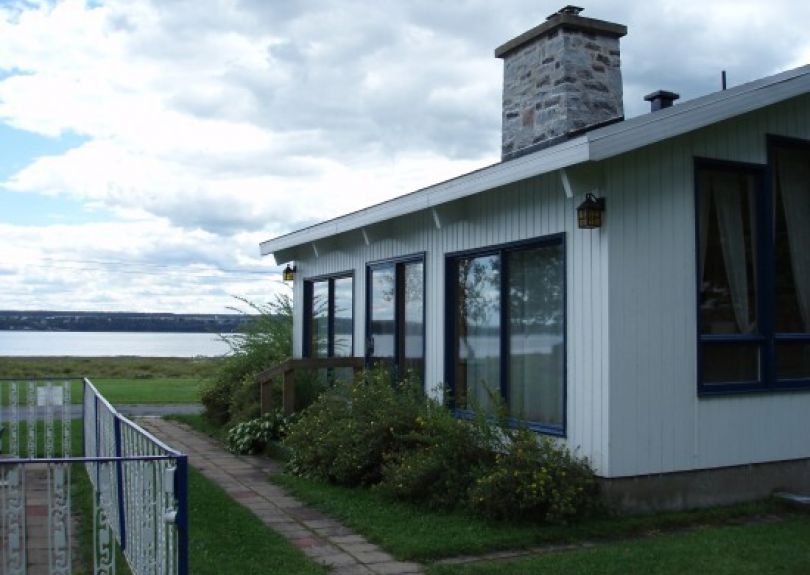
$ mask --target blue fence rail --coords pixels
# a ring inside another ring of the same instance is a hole
[[[2,504],[0,573],[11,575],[23,575],[31,572],[69,575],[75,566],[74,547],[74,523],[71,518],[71,467],[79,464],[88,475],[93,492],[93,517],[84,519],[93,522],[93,574],[112,574],[116,572],[115,546],[119,547],[133,575],[188,575],[187,457],[159,440],[116,411],[88,379],[81,382],[83,397],[81,408],[82,456],[75,456],[71,429],[75,406],[71,406],[72,387],[77,381],[0,381],[0,478],[0,500]],[[40,552],[46,538],[42,532],[47,532],[47,558]]]

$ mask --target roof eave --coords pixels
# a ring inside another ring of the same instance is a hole
[[[808,65],[689,101],[673,107],[590,131],[583,135],[534,153],[494,165],[331,220],[260,243],[262,256],[284,252],[284,257],[290,256],[295,248],[310,243],[450,202],[517,181],[589,161],[600,161],[725,120],[810,92],[810,65]]]
[[[557,169],[580,163],[588,160],[588,139],[583,135],[539,152],[506,162],[502,162],[367,208],[260,243],[261,255],[268,255],[343,233],[359,229],[390,219],[406,215],[430,208]]]

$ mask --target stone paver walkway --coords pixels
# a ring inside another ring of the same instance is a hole
[[[190,464],[202,472],[205,477],[219,485],[232,497],[253,512],[268,526],[283,536],[314,561],[329,568],[333,575],[377,574],[382,575],[399,575],[423,573],[423,567],[416,563],[400,562],[377,546],[325,514],[306,506],[279,487],[268,482],[268,476],[280,471],[276,463],[266,458],[238,456],[228,453],[220,443],[177,422],[156,418],[142,418],[137,421],[142,427],[175,448],[187,454]]]

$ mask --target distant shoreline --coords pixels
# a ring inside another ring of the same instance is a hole
[[[10,310],[12,311],[0,311],[0,331],[11,332],[84,332],[107,333],[202,333],[206,334],[235,333],[241,331],[244,325],[256,317],[248,314],[184,314],[162,313],[50,311],[46,310],[36,311]]]

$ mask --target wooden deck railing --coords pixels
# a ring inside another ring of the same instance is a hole
[[[365,368],[365,358],[355,357],[333,357],[331,358],[307,358],[289,359],[278,365],[261,372],[255,377],[260,387],[260,397],[261,415],[273,411],[273,401],[271,391],[271,385],[274,378],[282,377],[282,405],[284,414],[289,416],[295,409],[295,370],[310,370],[344,368],[351,368],[355,377]]]

